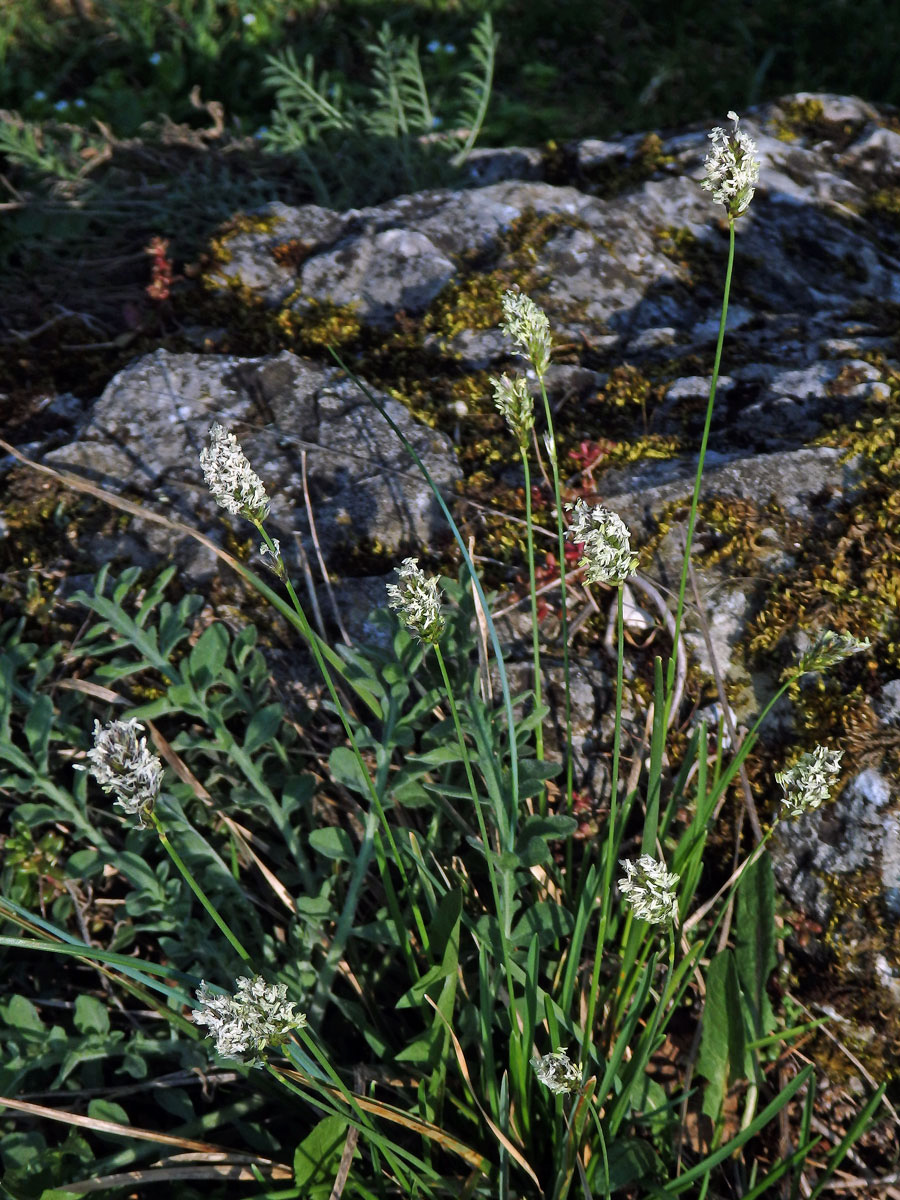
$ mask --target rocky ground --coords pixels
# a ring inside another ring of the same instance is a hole
[[[274,499],[272,526],[298,578],[312,577],[326,622],[335,620],[318,565],[320,553],[335,586],[340,619],[351,638],[375,635],[366,617],[404,553],[456,571],[452,550],[434,500],[376,409],[327,353],[329,342],[385,404],[455,509],[497,594],[513,659],[528,659],[521,614],[523,482],[513,447],[490,400],[489,376],[518,365],[498,328],[502,291],[518,285],[547,309],[556,346],[549,381],[570,498],[601,499],[631,525],[641,552],[640,578],[629,598],[631,720],[637,728],[648,658],[666,644],[660,602],[677,582],[686,499],[690,496],[716,338],[728,240],[721,212],[698,186],[708,142],[705,128],[538,150],[484,151],[474,157],[468,189],[422,193],[343,213],[278,201],[235,219],[169,283],[157,257],[155,326],[92,354],[89,384],[61,372],[59,391],[22,383],[22,345],[6,343],[10,440],[27,457],[190,525],[238,556],[255,552],[237,523],[230,532],[204,487],[197,457],[213,420],[234,430]],[[900,736],[898,389],[900,382],[900,121],[854,98],[799,95],[745,114],[743,126],[758,142],[762,166],[757,196],[739,224],[732,301],[695,552],[689,639],[692,661],[678,727],[723,712],[716,671],[738,728],[746,728],[810,633],[827,625],[873,639],[873,653],[850,660],[823,682],[809,676],[774,713],[746,781],[763,823],[778,801],[771,773],[791,754],[820,742],[844,749],[844,788],[834,803],[805,817],[791,839],[774,841],[777,876],[791,911],[785,931],[809,1002],[839,1013],[857,1050],[879,1037],[870,1062],[892,1054],[900,1036],[900,812],[896,779]],[[174,559],[188,585],[208,590],[221,569],[214,550],[172,527],[117,515],[7,457],[0,462],[3,603],[40,617],[104,562],[148,566]],[[574,582],[578,781],[587,802],[602,804],[609,725],[608,595],[586,593]],[[549,683],[556,679],[554,592],[546,593]],[[539,536],[545,582],[556,573],[555,538]],[[538,477],[536,521],[552,529],[549,495]]]

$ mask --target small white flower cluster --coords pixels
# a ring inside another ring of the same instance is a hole
[[[491,380],[494,393],[494,404],[506,421],[509,428],[523,449],[526,445],[528,432],[534,427],[534,405],[525,380],[521,375],[510,379],[506,374]]]
[[[237,1059],[261,1067],[263,1052],[267,1046],[280,1046],[289,1039],[292,1030],[304,1027],[307,1023],[305,1014],[294,1012],[294,1004],[288,1001],[286,984],[267,985],[263,977],[257,974],[254,978],[242,977],[237,979],[235,996],[214,994],[203,980],[196,994],[200,1007],[193,1014],[194,1023],[208,1026],[208,1036],[215,1039],[217,1053],[223,1057]]]
[[[799,662],[799,669],[801,673],[822,671],[839,663],[851,655],[869,650],[872,644],[868,638],[862,641],[849,634],[844,634],[829,630],[819,632],[814,642],[801,656]]]
[[[200,460],[205,480],[218,505],[236,515],[242,515],[256,524],[263,522],[269,514],[270,502],[262,482],[252,469],[234,435],[217,423],[210,430],[210,447],[201,451]]]
[[[754,140],[739,129],[739,116],[733,111],[729,111],[728,118],[733,122],[734,128],[730,134],[720,127],[714,128],[708,135],[712,142],[704,163],[706,173],[700,187],[712,192],[714,200],[725,205],[730,217],[734,218],[746,211],[754,194],[759,177],[760,165]]]
[[[775,778],[785,792],[782,801],[789,817],[798,816],[805,812],[816,808],[829,797],[831,789],[840,771],[840,760],[844,751],[830,750],[820,745],[811,752],[804,753],[793,767],[776,774]]]
[[[418,566],[416,557],[405,558],[397,571],[401,581],[400,585],[390,584],[387,588],[390,607],[399,613],[401,619],[420,640],[434,644],[439,641],[444,629],[444,621],[441,615],[437,577],[428,579]]]
[[[539,1058],[532,1058],[531,1064],[540,1082],[555,1094],[565,1094],[579,1089],[581,1081],[579,1069],[569,1058],[566,1052],[563,1050],[552,1052]]]
[[[516,344],[523,348],[539,379],[543,379],[549,365],[551,344],[548,318],[533,300],[519,292],[507,291],[502,298],[504,320],[500,327]]]
[[[565,535],[574,544],[583,543],[583,555],[578,564],[586,569],[585,582],[620,585],[635,572],[639,556],[631,552],[629,531],[618,515],[600,505],[591,508],[580,498],[573,504],[565,504],[565,509],[575,515]]]
[[[90,768],[78,765],[77,769],[88,770],[106,793],[115,793],[115,803],[128,814],[137,816],[142,828],[145,824],[144,817],[151,812],[160,790],[162,779],[162,767],[160,759],[149,751],[145,737],[140,737],[145,728],[135,718],[125,720],[114,720],[104,728],[98,720],[94,726],[94,747],[86,753],[91,763]]]
[[[636,917],[651,924],[666,925],[677,919],[678,907],[675,892],[680,876],[667,871],[664,864],[647,855],[643,855],[635,862],[620,859],[620,865],[625,871],[625,876],[618,881],[620,892],[629,903]]]

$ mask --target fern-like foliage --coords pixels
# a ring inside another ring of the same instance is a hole
[[[365,99],[352,96],[325,71],[318,71],[311,54],[301,66],[291,48],[269,58],[263,81],[273,90],[276,102],[264,140],[267,150],[292,157],[319,204],[343,206],[377,201],[397,192],[448,183],[471,151],[483,126],[490,98],[497,41],[489,13],[473,29],[468,62],[457,78],[457,93],[444,116],[436,113],[422,66],[417,39],[395,34],[386,22],[367,51],[371,60],[371,82]]]

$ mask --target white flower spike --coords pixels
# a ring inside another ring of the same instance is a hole
[[[540,1082],[555,1094],[564,1094],[580,1089],[580,1073],[578,1068],[569,1058],[566,1052],[563,1050],[550,1053],[539,1058],[532,1058],[531,1064]]]
[[[714,128],[708,135],[712,143],[704,162],[705,174],[700,186],[711,192],[714,200],[725,205],[729,217],[733,219],[745,212],[752,200],[759,177],[760,165],[756,143],[745,133],[739,130],[739,116],[733,111],[729,111],[728,117],[733,123],[733,131],[728,133],[720,127]]]
[[[801,656],[798,664],[800,673],[819,672],[837,664],[854,654],[866,651],[872,646],[868,638],[861,641],[850,634],[840,633],[830,630],[824,630],[819,633],[813,643]]]
[[[418,559],[410,557],[405,559],[397,571],[402,583],[388,585],[389,606],[399,613],[401,620],[422,641],[435,644],[439,641],[444,629],[444,623],[440,609],[441,604],[437,577],[428,579],[417,565]]]
[[[77,766],[82,770],[89,770],[104,792],[116,794],[115,804],[130,815],[137,816],[141,827],[146,826],[145,818],[152,810],[160,790],[162,779],[161,760],[148,749],[146,737],[140,737],[145,727],[133,718],[126,720],[115,720],[103,727],[99,721],[94,722],[94,747],[87,752],[91,767]]]
[[[844,751],[830,750],[820,745],[811,752],[804,753],[794,766],[774,776],[784,792],[782,803],[791,818],[816,808],[830,796],[831,789],[840,771],[840,760]]]
[[[583,554],[578,565],[585,568],[585,582],[621,585],[635,572],[639,556],[631,552],[629,531],[618,515],[602,506],[589,507],[580,497],[574,504],[566,504],[565,509],[575,514],[565,536],[574,544],[583,543]]]
[[[294,1004],[286,1000],[287,990],[285,983],[268,986],[263,977],[258,975],[252,978],[242,977],[237,979],[235,996],[214,994],[203,980],[196,994],[200,1007],[193,1012],[193,1022],[208,1025],[208,1036],[215,1039],[217,1053],[223,1057],[237,1059],[258,1067],[263,1065],[263,1053],[267,1046],[280,1046],[289,1039],[292,1030],[304,1027],[307,1023],[305,1014],[294,1012]]]
[[[510,430],[523,448],[526,444],[528,432],[534,427],[534,405],[525,380],[521,375],[513,378],[503,375],[491,380],[494,393],[495,406],[504,418]]]
[[[218,505],[236,515],[241,515],[257,525],[263,522],[269,514],[270,501],[260,478],[255,474],[234,435],[217,423],[210,429],[210,447],[201,451],[200,460],[205,480]]]
[[[550,335],[548,318],[535,302],[521,292],[507,291],[502,298],[504,318],[500,328],[525,351],[539,379],[545,375],[550,361]]]
[[[675,892],[680,876],[667,871],[664,864],[647,855],[643,855],[635,862],[620,859],[620,865],[625,871],[625,876],[618,881],[619,890],[630,905],[636,918],[658,925],[669,925],[677,918],[678,908]]]

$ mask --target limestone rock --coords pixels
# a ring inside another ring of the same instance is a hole
[[[129,366],[111,380],[76,441],[46,455],[46,462],[78,471],[118,493],[137,490],[156,504],[165,499],[171,512],[220,541],[223,516],[205,487],[198,457],[214,421],[233,430],[272,500],[271,530],[281,537],[284,556],[291,557],[291,534],[298,531],[313,554],[304,490],[302,462],[306,455],[308,489],[317,535],[327,560],[335,562],[367,535],[391,555],[446,537],[438,506],[398,438],[354,383],[336,369],[302,361],[289,352],[262,360],[172,354],[162,350]],[[380,395],[379,400],[424,461],[438,486],[450,492],[460,473],[447,437],[414,421],[401,403]],[[176,556],[196,584],[214,569],[213,555],[188,538],[173,547],[169,531],[147,524],[140,529],[152,553]],[[240,536],[248,536],[251,527],[234,518]],[[97,547],[97,555],[116,553],[114,546]]]

